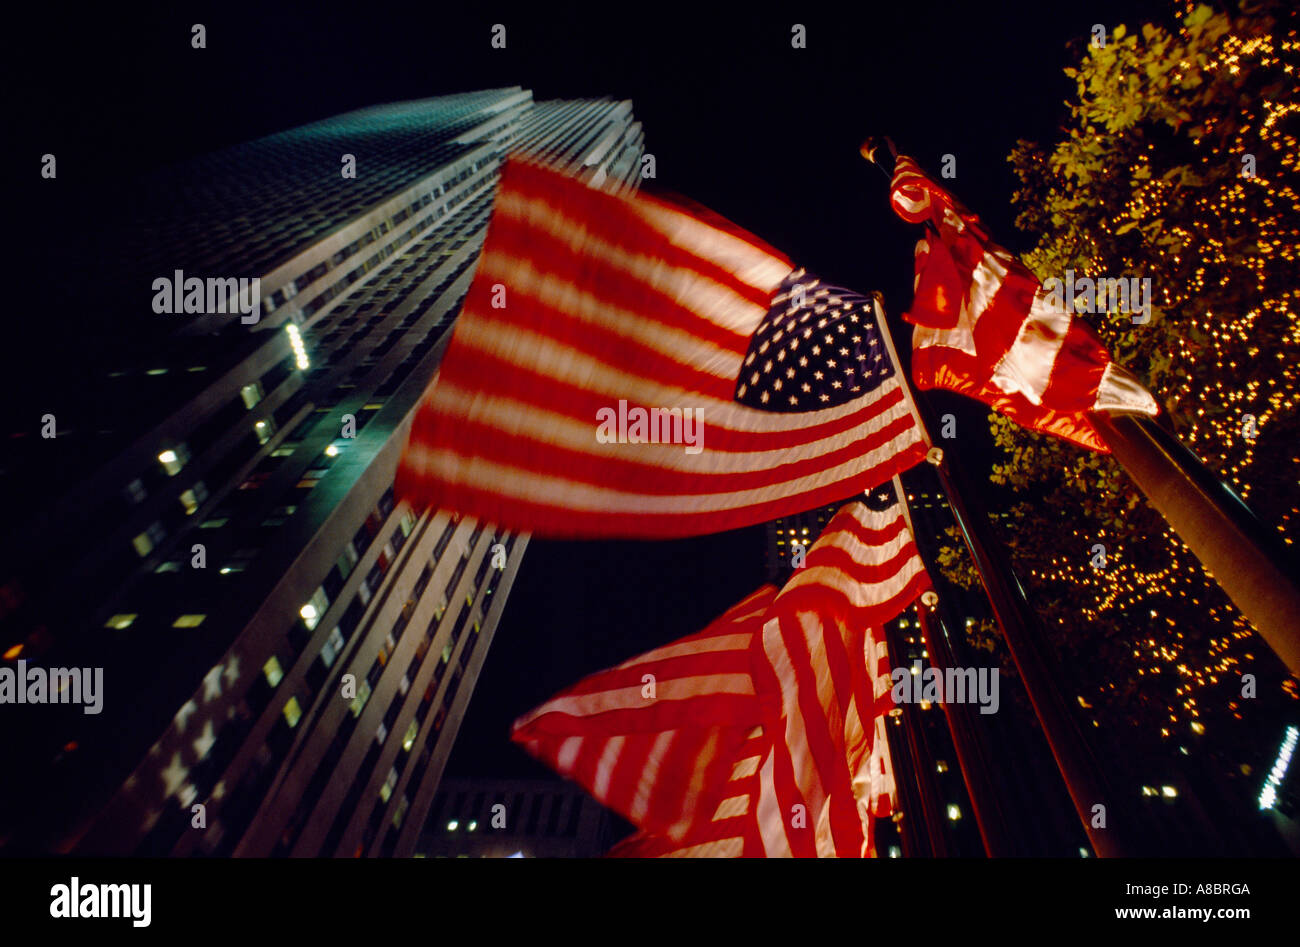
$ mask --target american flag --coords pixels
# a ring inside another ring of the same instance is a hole
[[[806,563],[778,594],[767,586],[734,607],[701,633],[587,679],[517,721],[514,739],[540,759],[584,786],[595,798],[626,816],[640,831],[610,854],[633,857],[685,856],[856,857],[875,854],[874,821],[892,813],[896,794],[885,731],[890,702],[890,663],[881,628],[930,586],[900,504],[876,511],[856,501],[842,508],[807,554]],[[651,700],[642,689],[646,672],[654,675],[660,689]]]
[[[857,501],[839,510],[778,597],[763,627],[762,644],[766,660],[758,666],[772,674],[782,701],[781,720],[773,741],[775,782],[784,814],[795,804],[803,805],[813,833],[795,831],[788,817],[780,835],[767,831],[763,838],[770,851],[786,847],[795,855],[854,857],[874,852],[872,820],[891,814],[895,790],[884,727],[890,708],[890,666],[882,628],[931,586],[900,503],[878,512]]]
[[[899,155],[891,187],[891,205],[899,216],[912,223],[929,222],[935,227],[917,245],[914,303],[906,318],[914,323],[912,377],[920,388],[944,388],[978,399],[1026,427],[1050,433],[1095,451],[1110,452],[1087,418],[1088,411],[1157,414],[1156,401],[1127,370],[1115,363],[1091,327],[1067,309],[1054,304],[1026,265],[992,241],[977,217],[920,170],[913,159]]]
[[[895,370],[877,323],[876,301],[851,291],[828,285],[799,269],[785,279],[768,312],[753,335],[737,384],[736,401],[753,407],[776,412],[800,412],[836,406],[874,392],[894,378]]]
[[[879,308],[811,281],[792,297],[802,276],[787,258],[752,235],[711,213],[650,196],[617,197],[536,165],[511,160],[505,165],[482,257],[436,378],[417,409],[398,473],[398,495],[523,530],[554,536],[654,538],[696,535],[750,525],[830,503],[878,484],[923,459],[927,447],[908,392],[876,337]],[[759,383],[736,395],[751,342],[792,359],[809,358],[807,383],[827,381],[801,402],[797,412],[767,410]],[[794,344],[794,327],[853,318],[865,348],[867,374],[851,379],[830,348],[817,356]],[[649,439],[624,419],[656,409],[702,419],[702,448],[693,454],[669,437]],[[598,437],[599,421],[618,414],[618,440]],[[838,364],[812,367],[817,357]]]
[[[764,586],[728,610],[701,632],[632,659],[612,669],[589,676],[516,721],[511,738],[539,760],[584,786],[593,798],[651,834],[679,843],[688,836],[697,845],[709,834],[721,797],[718,790],[732,775],[738,752],[765,715],[753,684],[754,646],[762,621],[778,591],[773,586]]]

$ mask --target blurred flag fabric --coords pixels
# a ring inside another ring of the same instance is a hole
[[[881,512],[855,501],[840,509],[780,594],[765,586],[725,613],[703,632],[586,679],[516,721],[512,739],[633,823],[640,831],[610,852],[615,856],[858,857],[875,855],[874,821],[894,812],[896,792],[885,732],[892,682],[882,627],[931,587],[901,506],[897,501]]]
[[[878,310],[870,300],[832,295],[763,241],[706,210],[649,196],[615,196],[538,165],[513,159],[505,163],[481,259],[436,377],[417,409],[396,478],[399,498],[460,511],[510,528],[553,537],[669,538],[722,531],[793,514],[869,489],[922,460],[927,447],[904,381],[879,338]],[[828,319],[828,306],[859,329],[854,347],[815,341],[811,332]],[[828,371],[811,350],[827,346],[820,358],[853,360]]]
[[[765,715],[753,683],[753,644],[777,590],[765,585],[716,619],[705,630],[588,677],[516,721],[511,738],[539,760],[582,785],[593,798],[645,830],[677,840],[689,837],[698,845],[722,798],[716,794],[731,774],[738,750]]]
[[[916,246],[914,305],[904,317],[913,323],[912,376],[919,388],[944,388],[978,399],[1025,427],[1050,433],[1097,452],[1110,452],[1087,419],[1089,411],[1158,414],[1155,400],[1128,371],[1114,362],[1089,324],[1049,298],[1036,277],[1023,263],[993,241],[976,216],[927,176],[911,158],[900,155],[896,160],[890,195],[893,210],[907,222],[934,224]]]

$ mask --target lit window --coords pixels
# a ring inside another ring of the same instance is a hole
[[[3,659],[8,660],[16,659],[22,652],[24,647],[23,643],[19,643],[14,645],[4,652]]]
[[[384,741],[388,739],[388,728],[381,719],[379,722],[379,726],[375,727],[375,742],[382,746],[384,745]]]
[[[287,702],[283,710],[283,716],[291,728],[296,727],[302,715],[301,709],[296,697],[291,697]]]
[[[181,493],[179,499],[187,515],[193,515],[199,507],[208,497],[209,493],[204,483],[200,481],[195,483],[193,487]]]
[[[142,558],[147,557],[155,547],[165,536],[165,531],[160,523],[155,522],[144,532],[138,535],[133,539],[132,543],[138,555]]]
[[[245,406],[250,409],[256,406],[263,399],[263,391],[260,382],[254,382],[242,387],[240,393]]]
[[[124,613],[113,615],[105,624],[105,628],[122,629],[129,627],[138,617],[138,613]]]
[[[276,687],[283,678],[283,671],[277,656],[272,655],[263,666],[263,670],[266,680],[272,687]]]
[[[167,368],[154,368],[146,371],[145,374],[151,376],[156,376],[163,375],[167,373]]]
[[[170,476],[178,474],[188,460],[188,454],[182,444],[176,448],[164,450],[158,456],[159,461]]]
[[[306,352],[300,329],[296,324],[290,323],[285,327],[290,340],[290,344],[294,354],[296,367],[300,370],[310,369],[310,362]]]
[[[221,528],[228,523],[229,519],[228,517],[219,517],[204,521],[200,524],[200,528],[207,529]]]
[[[358,689],[358,693],[351,703],[350,709],[355,719],[359,717],[371,693],[371,688],[368,680],[363,679]]]
[[[947,807],[947,815],[950,820],[955,822],[961,819],[961,809],[955,804],[949,804]]]
[[[181,567],[178,561],[172,560],[161,562],[155,569],[155,573],[172,573],[181,571]]]
[[[402,744],[404,750],[409,751],[412,747],[418,733],[419,722],[413,719],[403,737]]]
[[[318,587],[311,600],[300,608],[300,614],[304,623],[309,630],[313,630],[328,607],[329,601],[327,594],[323,588]]]
[[[207,616],[203,614],[183,614],[176,619],[173,623],[173,627],[178,628],[187,628],[200,626]]]
[[[391,797],[392,792],[398,779],[398,774],[395,769],[391,767],[385,782],[381,788],[379,794],[382,801],[387,803]]]
[[[336,658],[343,648],[345,644],[345,640],[339,628],[336,626],[322,648],[321,655],[321,659],[327,668],[332,666]]]
[[[353,543],[350,540],[345,546],[343,551],[336,560],[336,567],[339,571],[341,579],[346,579],[352,570],[359,558]]]
[[[255,422],[254,427],[254,431],[260,444],[266,444],[275,432],[274,422],[268,418]]]

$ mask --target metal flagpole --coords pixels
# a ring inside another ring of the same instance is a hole
[[[1287,556],[1249,508],[1170,433],[1147,417],[1111,416],[1098,412],[1088,417],[1127,474],[1204,565],[1250,623],[1293,673],[1300,673],[1300,589],[1296,583],[1296,564],[1284,568]]]
[[[1098,764],[1074,722],[1035,631],[1039,622],[1001,547],[992,539],[983,509],[973,516],[958,484],[963,475],[948,463],[939,448],[931,448],[930,460],[934,465],[954,516],[979,573],[998,622],[1082,824],[1098,856],[1114,857],[1134,853],[1131,831],[1112,799]],[[877,294],[877,319],[890,357],[896,367],[901,365]],[[908,380],[899,374],[900,385],[920,423],[924,416]]]
[[[991,755],[987,742],[987,730],[974,725],[974,707],[968,703],[958,705],[945,699],[942,706],[986,853],[991,857],[1005,857],[1023,854],[1022,846],[1017,844],[1000,801],[989,763]],[[926,592],[917,608],[923,640],[931,665],[942,673],[957,665],[945,633],[935,634],[931,623],[939,620],[936,593]],[[915,539],[916,534],[906,493],[899,476],[895,475],[893,483],[909,529]]]

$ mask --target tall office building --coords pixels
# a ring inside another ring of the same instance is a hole
[[[415,406],[434,373],[475,268],[503,155],[522,151],[616,191],[637,186],[643,138],[628,101],[535,101],[518,87],[364,109],[245,144],[154,174],[122,196],[96,236],[71,227],[69,241],[83,241],[63,285],[50,291],[58,306],[89,305],[71,322],[89,356],[67,355],[79,378],[50,379],[8,440],[0,475],[9,527],[0,562],[0,667],[26,678],[52,668],[103,669],[100,713],[68,703],[0,703],[6,777],[0,817],[0,849],[98,854],[410,855],[528,540],[484,522],[395,504],[391,485]],[[252,309],[237,280],[260,280],[260,311]]]

